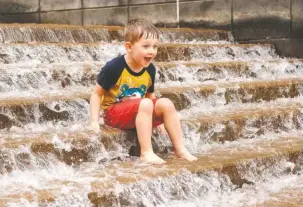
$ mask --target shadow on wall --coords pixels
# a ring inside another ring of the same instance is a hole
[[[0,4],[0,22],[3,23],[38,23],[39,21],[39,15],[36,13],[25,13],[28,12],[33,9],[26,5],[14,2],[9,2],[1,1]]]
[[[215,21],[205,20],[200,20],[189,22],[184,21],[180,20],[180,27],[193,28],[198,29],[203,28],[216,29],[231,30],[231,24],[225,25],[227,24],[221,24]]]
[[[280,17],[276,17],[272,16],[273,17],[259,17],[251,19],[238,19],[234,21],[233,29],[234,37],[237,40],[246,40],[265,39],[288,38],[292,37],[291,36],[290,19],[285,19]]]

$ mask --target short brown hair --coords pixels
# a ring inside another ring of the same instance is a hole
[[[133,43],[137,41],[145,34],[147,35],[147,38],[151,37],[159,39],[159,34],[158,30],[153,24],[148,21],[144,19],[138,18],[134,19],[132,19],[128,21],[127,26],[126,24],[124,34],[125,40],[126,42],[130,42]]]

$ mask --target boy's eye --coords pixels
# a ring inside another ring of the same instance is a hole
[[[144,48],[148,48],[150,46],[148,45],[143,45]]]
[[[154,45],[153,48],[156,49],[158,48],[158,45]]]

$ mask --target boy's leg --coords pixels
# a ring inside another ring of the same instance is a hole
[[[191,161],[197,160],[197,158],[190,154],[185,147],[183,141],[181,126],[180,119],[178,114],[173,104],[169,99],[165,98],[161,98],[156,101],[154,112],[156,116],[161,116],[163,119],[165,127],[168,133],[173,145],[175,150],[176,156]]]
[[[151,135],[152,133],[154,104],[152,100],[147,98],[142,99],[132,99],[119,103],[113,105],[108,108],[104,113],[104,121],[106,125],[124,130],[125,129],[130,129],[135,128],[137,129],[138,139],[140,145],[141,153],[141,159],[147,162],[157,164],[161,164],[166,162],[158,157],[153,151],[151,141]],[[155,124],[159,124],[161,120],[157,119]]]
[[[147,98],[145,98],[141,100],[136,118],[136,126],[141,152],[141,159],[144,161],[155,164],[162,164],[167,163],[159,157],[153,152],[151,140],[152,129],[153,119],[154,104],[152,100]]]

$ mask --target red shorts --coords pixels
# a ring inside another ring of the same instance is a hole
[[[108,107],[104,112],[103,119],[104,117],[104,123],[109,126],[116,128],[123,129],[121,130],[128,129],[132,129],[136,128],[135,122],[138,111],[139,105],[142,99],[143,98],[140,98],[136,99],[131,99],[124,101],[123,102],[114,104]],[[155,127],[163,123],[163,121],[162,117],[156,117],[153,113],[153,127]],[[156,103],[157,99],[153,99],[154,104]]]

